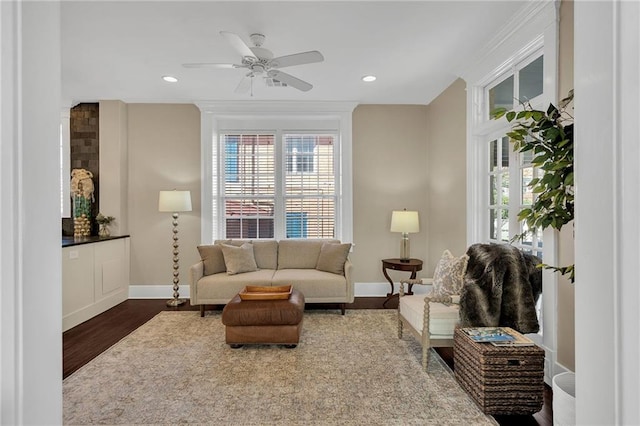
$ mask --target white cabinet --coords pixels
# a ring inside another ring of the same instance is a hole
[[[63,307],[63,332],[120,303],[128,298],[129,286],[130,252],[130,238],[126,237],[74,245],[62,248]]]

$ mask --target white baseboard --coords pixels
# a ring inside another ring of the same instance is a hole
[[[68,330],[85,321],[113,307],[126,300],[127,300],[127,294],[126,289],[120,288],[119,290],[108,296],[64,316],[62,320],[63,332]]]
[[[539,346],[545,350],[544,371],[544,381],[547,385],[552,386],[552,380],[555,375],[566,372],[572,372],[572,370],[557,362],[557,351],[551,349],[545,345],[540,341],[533,336],[532,340]]]
[[[172,285],[129,285],[129,299],[171,299],[173,294]],[[355,283],[355,297],[386,297],[387,293],[392,289],[389,283]],[[179,292],[181,298],[190,298],[190,289],[188,285],[186,286],[181,286]],[[425,294],[429,288],[424,286],[413,286],[413,292],[419,294]],[[398,291],[397,283],[394,290]]]
[[[386,282],[384,283],[355,283],[355,297],[386,297],[387,293],[389,293],[391,289],[390,283]],[[413,292],[417,294],[426,294],[430,287],[422,286],[413,286]],[[396,294],[398,291],[398,287],[397,282],[393,289]]]
[[[129,285],[129,299],[169,299],[173,298],[173,285]],[[186,299],[190,298],[190,289],[188,285],[179,288],[179,297]]]

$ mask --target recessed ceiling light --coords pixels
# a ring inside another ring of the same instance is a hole
[[[163,76],[162,78],[164,81],[174,83],[178,81],[178,79],[172,76]]]
[[[376,80],[376,77],[372,75],[365,75],[367,76],[363,76],[362,79],[365,82],[372,82]]]

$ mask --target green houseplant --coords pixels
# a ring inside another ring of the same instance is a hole
[[[514,123],[507,135],[518,152],[532,152],[533,156],[532,164],[541,171],[541,176],[532,180],[529,185],[535,195],[534,201],[530,207],[523,208],[518,215],[518,220],[526,222],[529,230],[552,228],[559,230],[574,219],[574,147],[573,116],[568,112],[574,96],[572,89],[567,96],[558,103],[558,108],[551,103],[546,111],[534,110],[529,102],[523,103],[521,111],[511,111],[501,108],[492,111],[492,118],[498,119],[504,116],[509,123]],[[574,282],[574,264],[562,267],[545,265],[541,266],[569,275],[570,281]],[[516,239],[525,236],[521,233]]]

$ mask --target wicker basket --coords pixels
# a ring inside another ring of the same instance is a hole
[[[544,350],[537,346],[497,347],[489,343],[476,343],[461,329],[456,329],[454,337],[454,366],[455,376],[460,385],[464,388],[486,414],[530,414],[540,411],[543,405],[544,383]]]

